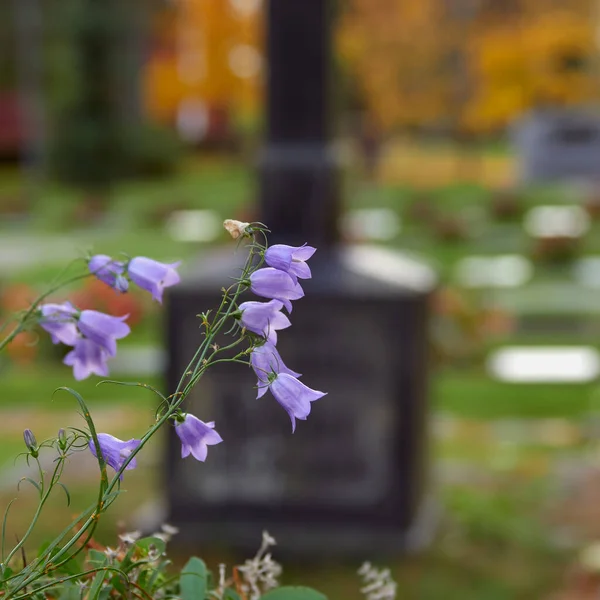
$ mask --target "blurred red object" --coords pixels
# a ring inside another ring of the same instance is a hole
[[[124,294],[116,291],[104,283],[98,280],[89,280],[84,287],[73,294],[71,300],[76,307],[81,309],[96,310],[107,313],[114,316],[120,316],[128,314],[127,324],[131,326],[137,324],[143,317],[144,310],[142,301],[133,293],[129,292]]]
[[[0,305],[3,312],[12,313],[28,308],[35,299],[38,294],[36,292],[31,286],[21,283],[15,283],[17,284],[12,284],[5,288],[0,298]]]
[[[11,360],[21,365],[27,365],[32,363],[36,357],[39,349],[36,343],[37,339],[37,335],[30,331],[25,331],[18,334],[6,347],[6,352]]]
[[[24,140],[18,97],[16,91],[0,91],[0,156],[5,157],[14,157],[18,156],[20,148]]]

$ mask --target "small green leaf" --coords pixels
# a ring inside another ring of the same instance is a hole
[[[71,500],[70,494],[66,486],[61,482],[57,482],[57,485],[61,486],[63,489],[66,495],[67,499],[67,506],[70,506]]]
[[[88,600],[98,600],[102,587],[102,585],[106,575],[106,572],[103,570],[97,573],[94,578],[87,597]]]
[[[136,542],[136,546],[141,550],[145,551],[146,553],[149,552],[151,547],[154,547],[155,551],[159,552],[161,554],[165,552],[166,547],[166,543],[162,539],[155,537],[150,536],[141,539]]]
[[[223,600],[241,600],[241,599],[238,593],[234,590],[230,588],[227,588],[224,593]]]
[[[207,572],[205,563],[200,559],[196,557],[191,557],[182,570],[180,580],[180,595],[182,600],[200,600],[205,598],[206,592]]]
[[[262,596],[262,600],[327,600],[326,596],[310,588],[304,587],[296,587],[289,586],[283,587],[271,591]]]

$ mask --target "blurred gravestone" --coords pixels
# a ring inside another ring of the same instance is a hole
[[[238,365],[218,365],[210,369],[192,394],[187,410],[206,420],[215,420],[225,443],[211,448],[206,463],[180,459],[181,445],[172,431],[166,470],[170,521],[181,529],[179,542],[189,546],[207,543],[252,550],[264,528],[277,537],[279,550],[313,556],[364,555],[405,550],[425,542],[431,520],[426,509],[427,306],[436,279],[430,269],[413,259],[377,247],[337,245],[337,173],[335,157],[329,146],[328,88],[329,84],[329,1],[313,0],[301,3],[270,0],[268,48],[270,58],[266,147],[261,164],[262,218],[274,232],[270,242],[311,243],[319,248],[311,263],[313,278],[302,283],[307,296],[295,304],[291,328],[280,333],[278,347],[288,366],[304,374],[304,383],[329,394],[314,404],[308,420],[300,422],[293,436],[288,415],[269,394],[257,401],[253,372]],[[173,389],[201,339],[196,313],[219,304],[218,290],[236,275],[244,257],[241,251],[234,259],[233,245],[204,258],[169,296],[169,389]]]
[[[531,112],[514,124],[512,137],[516,149],[519,173],[519,180],[523,183],[580,179],[600,180],[600,115],[592,112],[570,109],[546,109]]]

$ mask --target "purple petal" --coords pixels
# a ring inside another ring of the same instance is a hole
[[[303,245],[303,246],[296,248],[293,254],[293,261],[305,261],[311,258],[316,251],[316,248],[307,245]]]
[[[281,373],[274,379],[270,385],[271,392],[275,398],[288,413],[292,421],[292,430],[295,431],[295,418],[305,420],[311,409],[310,403],[327,394],[310,388],[292,376],[286,373]]]
[[[116,317],[92,310],[83,310],[78,322],[79,331],[86,337],[105,349],[113,357],[116,353],[116,339],[121,339],[130,333],[130,327],[122,321],[128,318],[128,315]]]
[[[241,319],[242,326],[251,331],[266,338],[275,343],[277,339],[276,331],[288,327],[292,324],[284,314],[280,312],[283,306],[282,302],[276,300],[272,300],[268,302],[248,302],[242,303],[239,307],[242,314]]]
[[[179,262],[170,264],[163,263],[144,257],[136,257],[129,262],[128,269],[128,273],[132,281],[137,285],[143,289],[150,292],[155,300],[162,303],[162,297],[164,288],[177,284],[180,280],[179,275],[175,269],[181,264]]]
[[[207,446],[217,444],[222,442],[222,438],[214,429],[214,423],[205,423],[196,417],[188,413],[184,415],[184,421],[175,423],[175,430],[182,444],[182,458],[186,458],[191,453],[197,460],[204,461],[207,455]]]
[[[297,300],[305,295],[300,285],[288,274],[282,271],[269,267],[255,271],[250,277],[251,285],[251,290],[256,294],[263,297],[272,298],[282,302],[290,312],[290,300]]]
[[[106,255],[95,255],[89,260],[88,265],[90,272],[96,276],[100,280],[117,290],[123,292],[127,291],[128,287],[128,282],[122,275],[125,268],[123,262],[113,261],[111,257]]]
[[[79,338],[76,343],[74,349],[65,356],[63,363],[69,366],[72,366],[75,379],[79,381],[88,377],[92,374],[106,377],[109,373],[107,364],[108,354],[103,348],[87,338]]]
[[[276,347],[267,341],[264,345],[254,348],[250,356],[250,362],[258,378],[259,398],[265,393],[266,388],[261,388],[259,384],[264,384],[268,382],[270,373],[286,373],[296,378],[301,376],[301,374],[294,372],[285,365]]]
[[[265,253],[265,262],[271,267],[287,272],[291,266],[292,258],[295,248],[287,245],[277,244],[279,245],[274,245],[268,248]]]

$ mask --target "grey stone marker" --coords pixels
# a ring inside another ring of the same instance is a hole
[[[519,171],[518,176],[520,182],[525,184],[550,181],[583,180],[600,181],[600,114],[596,111],[586,111],[579,109],[557,109],[539,109],[532,111],[514,123],[511,136],[516,150]]]
[[[373,246],[342,246],[337,243],[338,196],[335,157],[330,150],[328,107],[330,41],[329,2],[325,0],[271,0],[268,6],[268,51],[270,59],[266,148],[260,167],[262,218],[274,232],[270,242],[307,243],[319,247],[310,264],[314,278],[302,282],[307,296],[293,304],[292,327],[279,333],[278,349],[289,367],[304,374],[303,383],[329,394],[315,403],[307,421],[299,421],[293,436],[288,415],[269,393],[257,400],[253,372],[241,365],[218,365],[210,369],[193,393],[187,410],[206,421],[214,420],[225,442],[210,448],[206,463],[180,459],[181,445],[174,431],[170,434],[165,483],[169,502],[168,521],[180,528],[179,542],[189,548],[219,545],[244,550],[255,549],[264,528],[278,540],[278,553],[302,554],[309,557],[338,556],[372,557],[378,554],[404,551],[427,543],[434,521],[427,498],[426,429],[428,365],[427,338],[428,298],[435,285],[435,275],[428,267],[408,257]],[[171,392],[201,339],[197,313],[218,305],[220,288],[239,272],[243,252],[234,259],[234,244],[203,259],[169,296],[168,348],[168,385]]]

